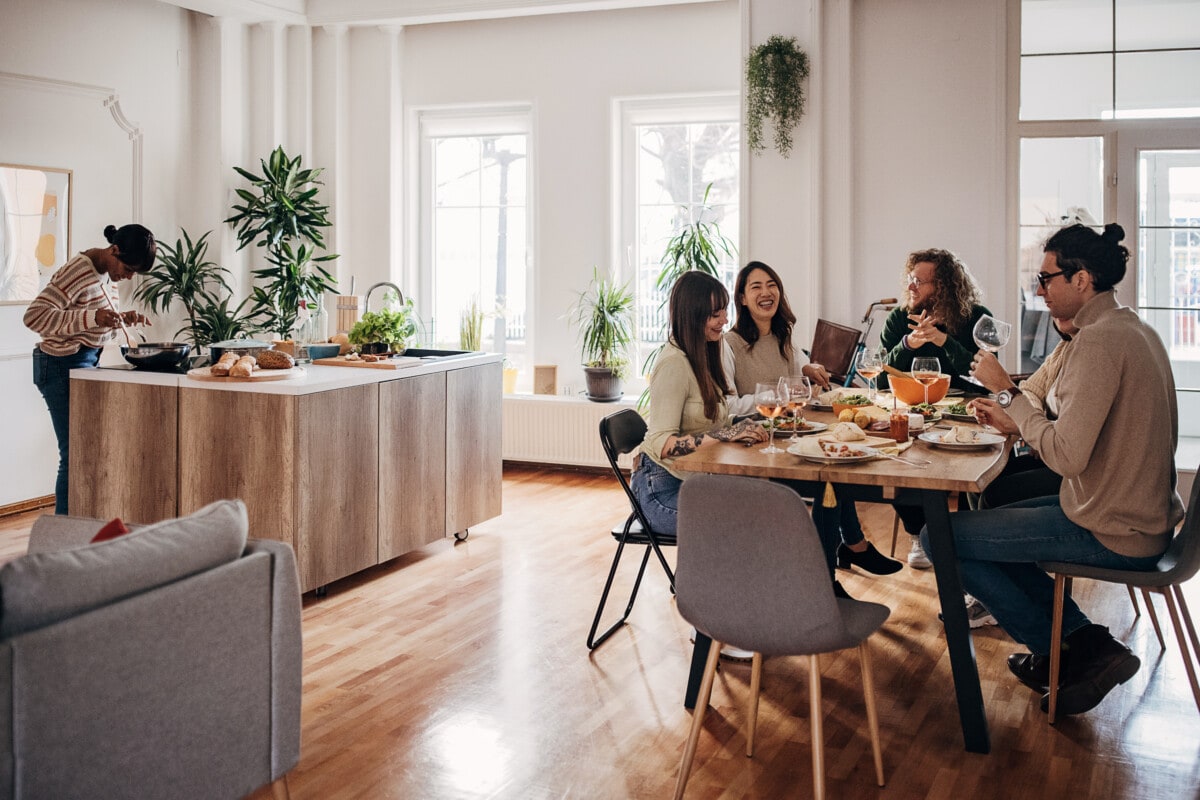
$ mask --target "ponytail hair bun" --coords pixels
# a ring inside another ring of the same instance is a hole
[[[113,243],[118,232],[118,230],[115,226],[110,224],[105,227],[103,233],[105,238],[109,243]]]
[[[1123,227],[1117,223],[1109,223],[1104,226],[1104,231],[1101,237],[1105,242],[1116,244],[1124,240],[1125,234]]]
[[[153,266],[156,255],[156,242],[152,232],[140,224],[132,223],[117,228],[112,225],[105,226],[104,235],[109,243],[118,246],[117,258],[134,272],[141,273],[149,271]]]
[[[1116,223],[1105,224],[1103,233],[1098,233],[1091,227],[1080,224],[1068,225],[1057,232],[1045,243],[1044,252],[1055,254],[1059,268],[1070,275],[1085,269],[1092,277],[1093,288],[1098,292],[1110,290],[1125,277],[1129,251],[1120,242],[1126,236],[1123,227]]]

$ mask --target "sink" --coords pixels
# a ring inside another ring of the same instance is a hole
[[[409,348],[404,351],[403,356],[431,360],[441,360],[465,357],[480,354],[482,351],[447,350],[435,349]]]

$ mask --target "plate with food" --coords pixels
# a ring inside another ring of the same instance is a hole
[[[942,419],[942,410],[933,404],[920,403],[909,406],[909,413],[920,413],[926,423],[937,421]]]
[[[800,419],[796,420],[789,418],[780,418],[775,421],[774,429],[777,433],[803,435],[819,433],[827,430],[828,426],[824,423]],[[771,420],[763,420],[761,423],[764,429],[771,430]]]
[[[974,414],[972,414],[966,404],[961,402],[952,403],[939,406],[940,407],[943,418],[956,421],[976,423],[978,421]]]
[[[953,426],[950,430],[929,431],[918,434],[918,439],[934,446],[950,449],[967,450],[987,448],[1005,442],[1005,436],[976,430],[962,426]]]
[[[787,452],[798,456],[803,459],[820,463],[831,464],[838,464],[859,463],[878,458],[878,454],[861,446],[845,442],[835,441],[817,441],[815,447],[808,444],[813,440],[805,440],[787,447]]]

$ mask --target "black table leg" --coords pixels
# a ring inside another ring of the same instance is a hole
[[[960,718],[966,751],[987,754],[990,750],[990,739],[977,666],[965,606],[960,572],[947,504],[948,497],[945,491],[923,490],[921,494],[930,541],[929,556],[933,562]]]
[[[695,637],[694,649],[685,696],[685,708],[694,710],[709,651],[712,644],[711,638],[697,630]]]

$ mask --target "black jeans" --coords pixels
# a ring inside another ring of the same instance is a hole
[[[55,514],[67,514],[68,496],[69,449],[70,369],[91,368],[97,365],[100,352],[98,348],[82,348],[74,354],[67,356],[51,356],[35,347],[33,351],[33,382],[43,396],[49,411],[59,450],[59,464],[55,488]]]

